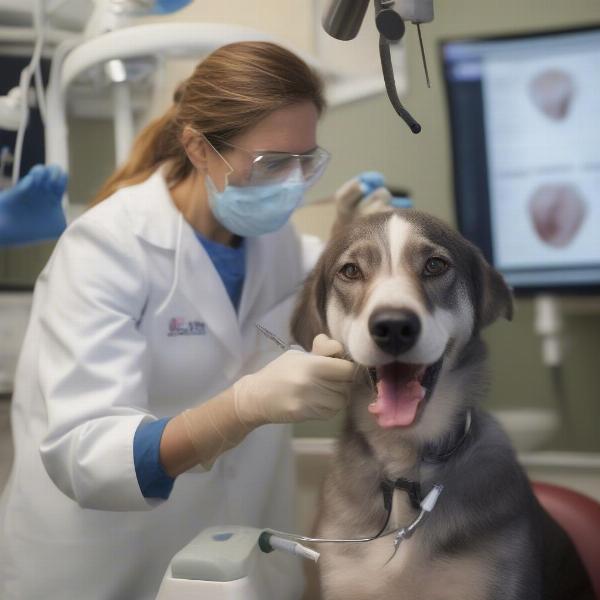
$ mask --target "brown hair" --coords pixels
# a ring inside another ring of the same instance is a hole
[[[312,100],[320,114],[325,106],[321,79],[295,54],[273,43],[261,42],[237,42],[219,48],[198,64],[191,76],[179,86],[174,95],[174,103],[163,116],[149,123],[136,138],[128,160],[109,177],[92,201],[93,205],[113,194],[117,189],[145,181],[160,164],[170,161],[166,177],[169,184],[174,185],[186,178],[193,168],[181,143],[181,134],[186,126],[203,133],[217,150],[223,149],[223,144],[252,127],[273,111],[301,101]]]

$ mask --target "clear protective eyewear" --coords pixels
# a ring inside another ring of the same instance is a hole
[[[330,159],[330,153],[318,146],[310,152],[303,154],[298,154],[274,151],[252,151],[225,141],[214,136],[213,139],[228,147],[241,151],[249,156],[252,160],[250,172],[238,185],[245,186],[257,186],[278,183],[284,181],[293,174],[300,173],[304,182],[308,186],[314,184],[323,173]],[[231,169],[230,173],[235,171],[224,157],[216,150],[211,142],[204,136],[209,144]]]

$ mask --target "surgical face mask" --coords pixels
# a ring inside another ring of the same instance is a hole
[[[219,192],[210,176],[206,175],[205,182],[209,204],[213,214],[220,224],[233,233],[243,237],[253,237],[277,231],[287,222],[294,211],[301,203],[308,185],[299,171],[294,171],[286,180],[276,183],[240,187],[227,184],[223,192]]]

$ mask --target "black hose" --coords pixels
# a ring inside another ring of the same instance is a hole
[[[389,42],[383,35],[380,35],[379,47],[382,69],[387,93],[391,103],[396,112],[405,122],[409,127],[413,133],[418,134],[422,130],[421,126],[404,107],[399,99],[396,87]]]

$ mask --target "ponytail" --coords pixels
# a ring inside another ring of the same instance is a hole
[[[145,180],[163,163],[167,161],[172,161],[167,178],[179,181],[185,178],[191,170],[192,166],[186,154],[182,150],[174,120],[178,108],[174,104],[164,115],[152,121],[140,132],[135,141],[127,162],[117,169],[113,173],[103,185],[90,203],[94,205],[115,193],[119,188],[137,184]]]

